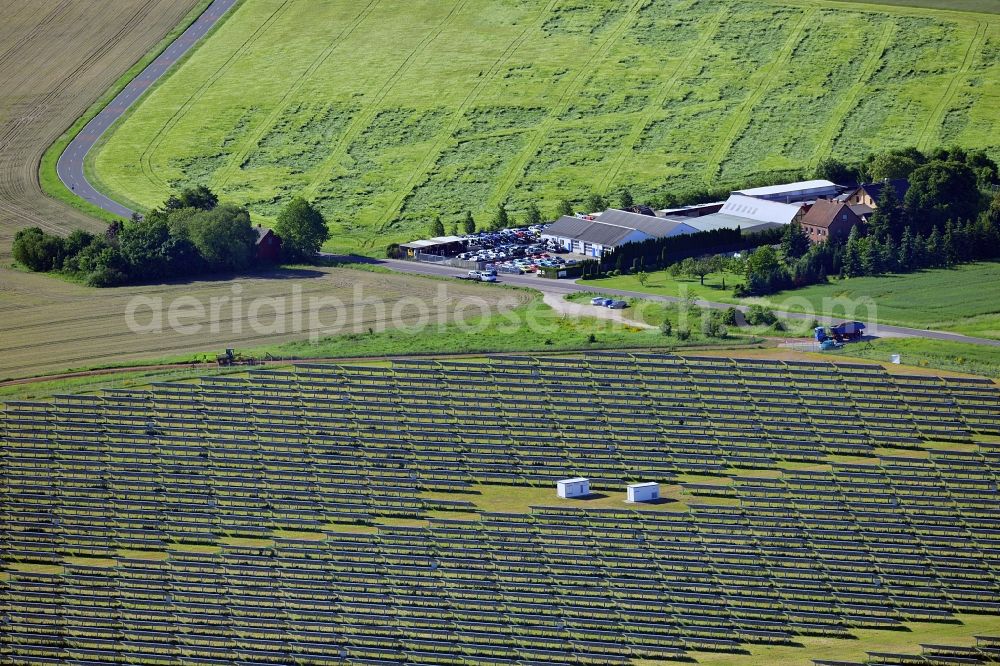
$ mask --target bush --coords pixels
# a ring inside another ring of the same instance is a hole
[[[36,226],[19,230],[15,235],[12,248],[14,259],[30,270],[37,272],[46,272],[60,269],[62,264],[65,253],[62,239],[56,236],[48,234]]]
[[[691,334],[690,330],[686,329],[677,329],[676,336],[679,341],[685,341],[689,339]]]
[[[728,326],[740,326],[739,317],[739,311],[734,307],[730,307],[719,314],[720,322]]]
[[[660,328],[662,335],[666,336],[670,336],[672,333],[672,324],[669,320],[665,320],[661,325]]]
[[[760,305],[751,305],[748,310],[746,317],[747,322],[753,326],[771,326],[777,322],[777,318],[771,310]]]
[[[707,337],[714,338],[724,338],[728,336],[728,331],[725,325],[721,322],[719,317],[713,315],[704,320],[702,326],[702,331]]]

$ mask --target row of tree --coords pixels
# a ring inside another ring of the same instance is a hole
[[[93,234],[79,229],[65,238],[51,235],[36,227],[21,230],[14,236],[13,257],[30,270],[43,272],[58,271],[80,278],[92,286],[102,287],[159,281],[163,279],[211,273],[244,271],[255,263],[258,232],[252,225],[249,211],[244,207],[219,203],[217,196],[205,187],[196,187],[169,198],[161,208],[155,209],[143,218],[135,216],[129,221],[111,223],[104,234]],[[274,231],[282,240],[283,258],[291,262],[313,258],[329,234],[324,218],[313,206],[301,199],[294,199],[278,216]]]
[[[1000,194],[994,196],[990,205],[974,219],[950,221],[930,226],[930,231],[920,231],[925,226],[913,219],[912,227],[902,207],[892,211],[892,187],[883,189],[883,197],[866,230],[858,226],[853,228],[846,240],[834,239],[811,245],[799,224],[785,226],[778,253],[773,247],[759,247],[734,269],[745,275],[747,282],[737,290],[737,295],[765,295],[786,289],[824,282],[831,274],[846,277],[873,276],[889,273],[904,273],[927,268],[953,266],[965,262],[1000,258]]]

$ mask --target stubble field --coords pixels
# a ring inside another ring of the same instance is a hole
[[[118,288],[100,291],[52,279],[43,292],[31,288],[32,275],[11,272],[10,291],[0,291],[0,379],[26,376],[129,362],[169,360],[222,352],[226,348],[248,349],[335,335],[359,334],[369,335],[391,330],[433,330],[435,326],[471,316],[509,310],[531,300],[530,292],[419,278],[386,273],[335,268],[287,269],[255,276],[162,285]]]
[[[317,200],[335,228],[329,249],[379,252],[387,243],[425,234],[429,220],[440,213],[448,227],[469,209],[482,221],[504,200],[517,212],[534,200],[549,210],[558,199],[631,187],[639,198],[809,169],[825,156],[854,157],[889,146],[959,144],[1000,153],[1000,120],[993,111],[1000,103],[1000,27],[987,15],[820,1],[620,0],[459,0],[394,3],[382,1],[309,3],[278,0],[246,0],[210,39],[126,119],[94,156],[88,169],[107,193],[144,208],[158,204],[172,188],[205,183],[267,220],[295,193]]]

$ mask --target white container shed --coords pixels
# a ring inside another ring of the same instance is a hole
[[[561,498],[570,498],[583,497],[590,494],[589,485],[589,480],[586,478],[572,478],[557,481],[557,496]]]
[[[644,502],[659,499],[659,487],[658,483],[652,482],[643,483],[629,484],[627,487],[627,497],[626,501],[631,503],[638,502]]]

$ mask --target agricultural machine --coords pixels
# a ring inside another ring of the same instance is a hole
[[[217,364],[221,367],[239,366],[246,365],[254,366],[263,363],[260,359],[243,355],[237,352],[233,349],[229,348],[222,354],[216,357]]]

